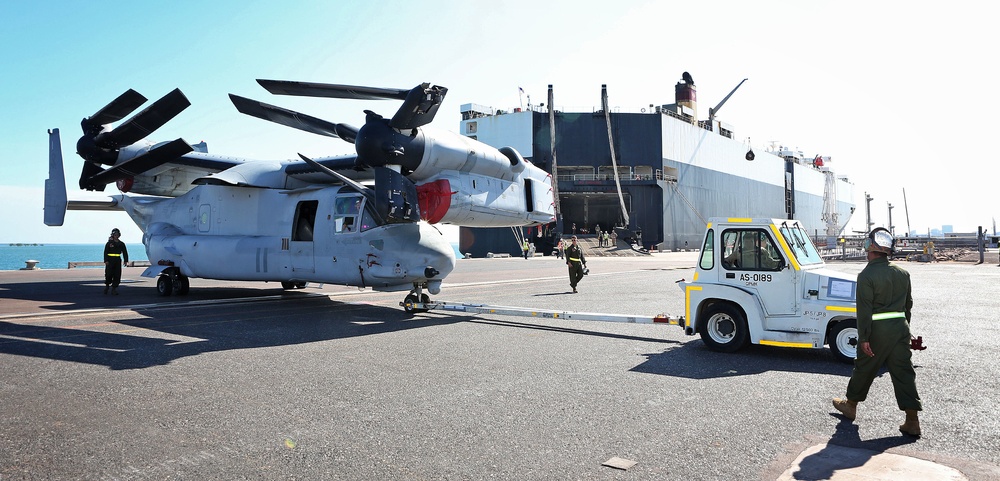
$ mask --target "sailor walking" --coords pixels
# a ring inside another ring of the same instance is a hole
[[[114,228],[109,239],[104,248],[105,280],[104,294],[108,294],[110,286],[112,294],[118,295],[117,287],[120,283],[123,264],[127,264],[128,260],[127,246],[119,240],[120,236],[120,232],[118,228]]]

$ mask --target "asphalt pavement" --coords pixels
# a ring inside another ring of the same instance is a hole
[[[914,354],[923,406],[921,439],[903,437],[888,374],[879,377],[853,423],[834,412],[829,398],[843,395],[852,367],[836,362],[829,351],[752,346],[734,354],[714,353],[675,326],[613,323],[432,312],[409,316],[398,305],[406,292],[382,293],[324,284],[283,292],[278,284],[192,280],[189,296],[157,297],[153,280],[138,277],[142,268],[126,269],[120,296],[105,296],[99,269],[0,271],[0,479],[360,479],[611,479],[650,480],[861,479],[1000,479],[1000,417],[995,413],[1000,384],[996,371],[1000,269],[992,265],[903,263],[914,283],[914,330],[929,348]],[[461,260],[435,300],[634,315],[683,314],[683,296],[675,281],[692,275],[697,253],[666,253],[644,258],[592,258],[578,294],[570,294],[565,266],[555,258]],[[829,267],[856,274],[864,264],[834,262]]]

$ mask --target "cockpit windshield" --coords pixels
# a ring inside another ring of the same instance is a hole
[[[378,216],[374,215],[372,211],[373,207],[363,196],[352,194],[350,195],[338,195],[335,201],[334,212],[334,228],[336,233],[347,233],[363,231],[376,227],[381,224],[377,223]]]
[[[806,232],[799,223],[795,222],[790,223],[786,222],[782,222],[779,228],[780,232],[800,265],[807,265],[823,263],[823,260]]]

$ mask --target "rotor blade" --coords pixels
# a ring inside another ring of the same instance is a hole
[[[428,83],[424,83],[408,91],[403,104],[390,121],[389,125],[396,129],[411,129],[425,125],[432,121],[447,92],[447,88],[440,86],[432,86]]]
[[[357,160],[356,156],[347,156],[345,157],[338,157],[329,159],[319,160],[311,159],[316,163],[329,169],[334,170],[357,170]],[[285,170],[286,174],[293,176],[303,174],[313,173],[319,171],[311,164],[307,163],[305,164],[297,163],[288,166]]]
[[[318,97],[368,100],[385,99],[405,100],[410,90],[406,89],[395,89],[345,85],[290,81],[258,79],[258,83],[272,94],[283,95]]]
[[[120,120],[146,102],[147,98],[132,89],[129,89],[86,120],[91,126],[98,126],[115,122]]]
[[[84,160],[79,180],[79,188],[83,190],[95,191],[103,191],[105,184],[90,184],[90,178],[101,173],[104,169],[99,164]]]
[[[147,152],[90,177],[87,182],[92,185],[105,185],[121,179],[137,176],[149,170],[176,159],[188,153],[194,149],[182,139],[177,139],[168,143],[152,149]]]
[[[333,170],[328,168],[317,162],[299,153],[299,157],[317,170],[340,180],[349,186],[350,186],[370,199],[375,195],[372,189]]]
[[[388,223],[411,223],[420,221],[419,199],[415,184],[397,171],[384,167],[375,167],[375,211]]]
[[[129,119],[111,131],[99,134],[95,140],[98,146],[108,149],[115,149],[132,144],[145,137],[166,123],[190,105],[189,101],[179,89],[174,89],[142,111]]]
[[[357,136],[358,129],[346,124],[337,124],[294,111],[235,95],[229,94],[231,100],[239,112],[262,119],[315,134],[342,139],[353,144]]]

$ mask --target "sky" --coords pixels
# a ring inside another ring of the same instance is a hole
[[[43,186],[47,175],[48,129],[60,128],[70,198],[88,198],[75,187],[82,162],[75,153],[79,122],[131,87],[153,101],[179,86],[193,105],[149,137],[153,140],[207,141],[209,152],[255,159],[292,159],[300,152],[310,156],[350,154],[354,146],[239,114],[228,99],[230,92],[333,121],[362,126],[366,108],[391,116],[399,102],[274,97],[254,82],[259,78],[403,88],[427,81],[450,89],[433,125],[457,132],[460,104],[473,103],[507,109],[520,104],[519,87],[536,103],[543,102],[552,83],[557,110],[585,111],[599,105],[601,84],[607,84],[610,107],[633,111],[651,104],[673,103],[673,87],[685,70],[696,80],[701,117],[744,78],[749,78],[717,115],[758,152],[775,142],[815,155],[832,156],[831,168],[854,183],[857,208],[847,230],[864,230],[864,195],[870,194],[874,225],[887,226],[889,202],[896,231],[936,229],[951,224],[956,232],[972,232],[1000,217],[999,169],[992,157],[1000,100],[998,71],[991,56],[1000,36],[983,4],[961,1],[938,4],[896,1],[665,1],[454,1],[446,0],[358,2],[169,1],[0,2],[0,141],[0,242],[102,243],[112,227],[120,227],[127,242],[139,241],[141,233],[124,213],[68,212],[63,227],[42,224]]]

